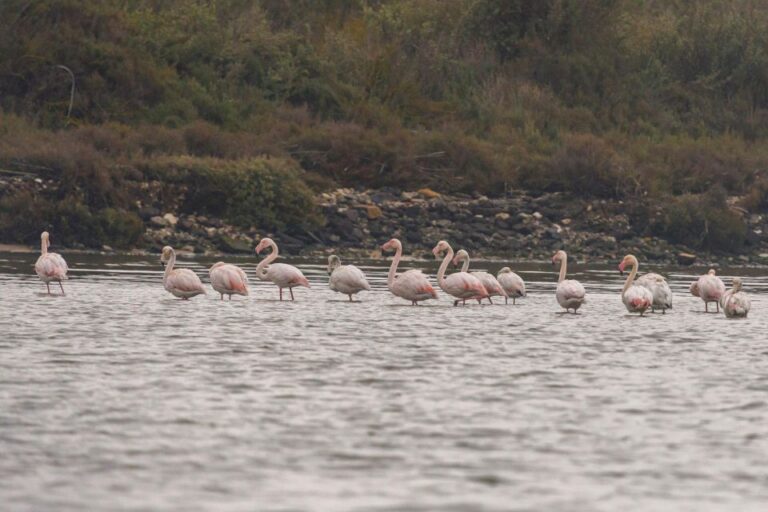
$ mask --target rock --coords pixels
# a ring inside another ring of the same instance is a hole
[[[107,245],[102,245],[102,251],[109,252],[113,252],[113,248],[111,246]]]
[[[417,194],[426,199],[432,199],[439,198],[440,194],[429,188],[422,188],[417,191]]]
[[[365,209],[369,220],[373,220],[381,218],[383,214],[381,208],[375,205],[365,205]]]
[[[246,253],[250,254],[254,249],[251,242],[233,238],[226,235],[223,235],[216,241],[218,246],[222,251],[230,253]]]
[[[143,207],[138,210],[138,213],[142,220],[147,221],[156,216],[160,216],[160,212],[157,208],[151,207]]]
[[[567,226],[571,224],[572,220],[571,218],[565,218],[561,220],[561,224],[562,224],[565,226]]]
[[[505,221],[509,219],[511,217],[509,213],[504,212],[500,212],[495,215],[496,220]]]
[[[166,220],[164,217],[156,216],[152,216],[150,220],[152,224],[158,227],[165,227],[168,225]]]
[[[532,215],[536,220],[540,220],[544,217],[543,216],[540,212],[537,211],[532,214]]]
[[[689,253],[684,252],[680,252],[677,256],[677,260],[678,264],[683,265],[689,266],[694,264],[696,260],[696,255]]]

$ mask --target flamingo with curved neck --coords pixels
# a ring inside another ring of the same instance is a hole
[[[730,318],[747,317],[749,311],[751,307],[751,302],[747,294],[742,291],[742,279],[734,276],[732,284],[732,289],[725,293],[722,300],[723,309],[726,317]]]
[[[437,276],[438,284],[442,290],[456,298],[454,302],[455,307],[458,303],[467,299],[477,299],[478,301],[489,296],[488,292],[479,279],[475,276],[469,273],[461,271],[445,276],[445,272],[454,255],[454,251],[446,241],[439,241],[432,251],[436,258],[439,258],[441,253],[446,253],[438,270]]]
[[[584,287],[579,281],[566,279],[567,267],[567,252],[560,250],[555,253],[552,259],[552,264],[560,264],[558,283],[556,290],[556,298],[560,306],[565,308],[567,313],[573,308],[574,315],[586,300],[585,296],[586,294]]]
[[[437,298],[437,294],[425,275],[419,270],[412,269],[397,275],[398,266],[402,256],[402,244],[399,239],[393,238],[382,245],[382,251],[388,251],[395,250],[395,255],[390,266],[387,278],[388,287],[391,293],[397,296],[410,301],[412,305],[418,305],[419,301]]]
[[[47,294],[51,296],[50,287],[50,281],[57,281],[61,289],[62,295],[65,295],[63,287],[62,281],[68,279],[67,273],[68,269],[67,263],[62,256],[57,253],[47,252],[50,245],[49,237],[49,233],[46,231],[41,234],[41,254],[35,264],[35,270],[40,279],[46,284],[47,290]]]
[[[165,265],[165,269],[163,279],[164,288],[170,293],[175,296],[186,300],[197,295],[206,293],[202,283],[197,275],[192,271],[188,269],[174,269],[176,258],[176,254],[173,248],[169,246],[165,246],[162,251],[161,258],[161,263]]]
[[[483,271],[475,271],[470,273],[480,280],[488,293],[488,299],[491,304],[493,303],[491,297],[496,296],[501,296],[508,300],[508,294],[498,280],[490,273]],[[457,251],[452,263],[456,266],[459,262],[463,262],[461,272],[468,272],[470,264],[470,260],[468,252],[463,249]]]
[[[308,280],[299,269],[292,265],[280,263],[272,263],[279,256],[279,250],[277,245],[271,238],[262,238],[256,248],[257,255],[266,248],[272,248],[271,253],[257,265],[256,272],[257,277],[263,281],[270,281],[277,285],[279,289],[279,297],[281,302],[283,299],[283,289],[288,287],[292,302],[294,299],[292,288],[298,286],[310,287]]]
[[[633,255],[626,255],[618,266],[620,272],[623,274],[626,266],[631,266],[633,271],[628,275],[622,291],[622,300],[625,306],[630,313],[639,313],[641,317],[646,310],[652,306],[653,302],[653,295],[650,290],[642,286],[633,284],[638,270],[639,264],[637,258]]]

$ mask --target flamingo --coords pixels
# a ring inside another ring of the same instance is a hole
[[[225,294],[229,295],[229,300],[231,300],[233,294],[248,296],[249,294],[247,277],[244,271],[240,267],[222,262],[217,262],[209,269],[209,273],[211,284],[214,290],[220,294],[222,301]]]
[[[277,244],[270,238],[262,238],[256,248],[256,254],[258,254],[267,247],[271,247],[272,251],[266,258],[259,263],[256,269],[257,276],[261,281],[269,280],[278,286],[279,290],[280,301],[282,301],[283,288],[288,288],[293,302],[294,298],[292,288],[298,286],[310,287],[308,280],[299,269],[292,265],[280,263],[271,264],[278,256],[279,253]]]
[[[710,269],[707,274],[700,276],[697,283],[698,290],[700,298],[705,302],[705,311],[708,312],[708,304],[711,302],[715,302],[716,306],[716,312],[719,312],[720,304],[720,300],[725,292],[725,286],[722,280],[716,276],[716,272],[715,269]]]
[[[479,300],[489,297],[488,292],[478,278],[473,275],[463,271],[457,272],[445,277],[445,272],[449,263],[453,258],[454,254],[453,250],[446,241],[439,241],[432,251],[436,258],[439,258],[440,253],[445,252],[445,256],[439,268],[437,276],[438,284],[443,291],[455,297],[454,306],[457,306],[459,302],[474,298]]]
[[[169,246],[165,246],[162,251],[161,258],[161,262],[165,267],[163,282],[165,289],[173,295],[186,300],[197,295],[206,293],[202,283],[197,275],[192,271],[188,269],[173,269],[177,258],[174,249]]]
[[[67,273],[68,267],[66,262],[60,254],[56,253],[49,253],[48,249],[50,245],[49,236],[49,232],[45,231],[41,235],[41,254],[37,260],[35,266],[35,270],[40,279],[46,284],[48,295],[51,295],[49,282],[54,281],[58,281],[63,295],[65,294],[61,280],[68,280]]]
[[[632,271],[628,276],[622,291],[622,300],[625,306],[630,313],[639,313],[641,317],[647,309],[652,307],[654,299],[652,292],[646,287],[634,284],[634,280],[638,270],[639,264],[637,258],[633,255],[626,255],[618,267],[622,275],[627,264],[632,267]]]
[[[507,293],[497,279],[490,273],[482,271],[475,271],[470,274],[478,278],[485,288],[488,293],[488,299],[491,304],[492,302],[491,296],[503,296],[505,301],[509,299]],[[457,265],[459,261],[463,261],[461,272],[468,272],[470,261],[469,256],[467,251],[462,249],[458,251],[453,259],[453,264]]]
[[[641,286],[648,289],[653,296],[652,312],[659,308],[664,315],[667,309],[672,309],[672,292],[665,278],[659,274],[655,273],[646,273],[635,280],[636,285]]]
[[[575,280],[566,280],[567,262],[567,255],[565,251],[559,249],[552,259],[553,265],[560,262],[560,269],[558,283],[556,291],[556,298],[561,307],[565,308],[567,313],[572,308],[575,314],[578,308],[586,301],[585,296],[586,292],[582,284]]]
[[[728,291],[723,295],[722,302],[724,312],[727,318],[742,317],[746,317],[747,316],[751,306],[750,300],[746,293],[742,291],[742,280],[738,277],[734,277],[732,284],[732,289]]]
[[[329,285],[330,289],[334,291],[349,295],[349,302],[353,301],[352,295],[364,290],[370,290],[371,288],[363,272],[357,267],[353,265],[342,265],[340,258],[336,255],[330,255],[328,259]]]
[[[699,297],[699,293],[698,280],[697,281],[693,281],[690,285],[689,292],[690,290],[691,295],[696,296],[694,297]]]
[[[501,284],[508,296],[513,298],[513,306],[516,302],[516,297],[526,297],[526,292],[525,283],[522,278],[508,267],[504,267],[498,272],[497,277],[498,282]],[[508,303],[508,298],[505,296],[505,303]]]
[[[419,270],[412,269],[398,275],[397,270],[398,265],[402,256],[402,245],[399,239],[394,238],[382,245],[382,250],[387,251],[395,250],[396,252],[389,270],[387,281],[389,290],[394,295],[411,301],[412,305],[418,305],[419,301],[437,298],[437,293],[429,282],[425,275]]]

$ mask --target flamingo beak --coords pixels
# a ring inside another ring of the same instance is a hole
[[[624,274],[625,264],[623,261],[622,263],[620,263],[618,267],[621,276],[622,275]]]

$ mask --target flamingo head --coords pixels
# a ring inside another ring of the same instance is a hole
[[[635,256],[631,255],[626,255],[621,262],[618,267],[619,270],[622,276],[627,266],[636,267],[638,262]]]
[[[498,274],[505,274],[510,273],[512,272],[510,268],[511,267],[503,267],[503,268],[499,270]]]
[[[267,238],[262,238],[258,244],[255,249],[256,254],[260,254],[260,252],[274,243],[271,238],[265,237]]]
[[[388,251],[397,250],[398,247],[401,247],[401,243],[398,239],[394,238],[393,238],[381,246],[382,251]]]
[[[341,266],[341,262],[340,258],[336,255],[330,255],[328,259],[328,266],[327,268],[328,274],[331,274],[334,270],[340,266]]]
[[[563,261],[567,261],[567,256],[566,252],[562,250],[559,250],[553,255],[552,260],[552,264],[555,265],[562,262]]]
[[[439,258],[440,253],[444,251],[448,251],[450,248],[449,244],[446,241],[442,240],[438,242],[438,243],[433,249],[432,251],[436,258]]]
[[[160,261],[161,265],[165,267],[168,262],[171,258],[174,252],[172,247],[168,246],[164,246],[161,253],[161,257]]]
[[[734,277],[732,281],[732,289],[734,293],[740,291],[742,288],[742,279],[738,277]]]
[[[49,237],[49,233],[47,231],[43,231],[41,235],[41,240],[45,245],[47,249],[50,245]]]
[[[708,275],[715,276],[716,274],[716,270],[713,268],[708,271]]]
[[[462,261],[469,258],[467,250],[461,249],[456,254],[452,261],[453,265],[456,266]]]

